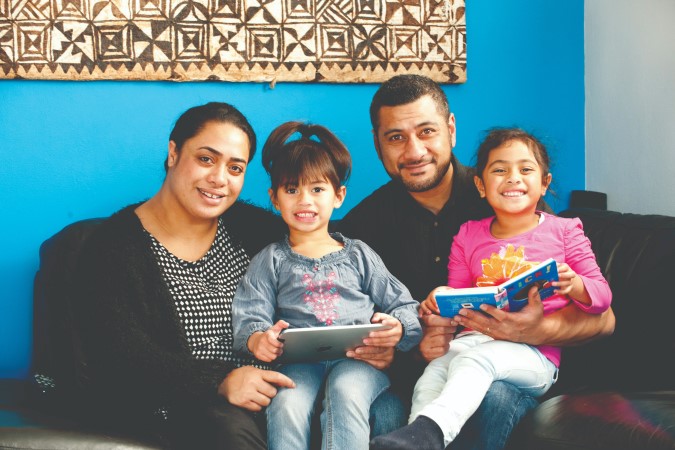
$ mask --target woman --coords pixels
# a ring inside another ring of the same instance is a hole
[[[149,201],[127,207],[107,220],[88,241],[80,264],[81,308],[85,348],[90,371],[88,389],[115,424],[123,421],[142,430],[152,426],[163,441],[175,442],[181,447],[211,439],[223,439],[232,448],[265,448],[265,442],[251,413],[267,405],[279,386],[292,387],[292,381],[279,373],[253,366],[254,361],[242,358],[232,353],[231,302],[238,282],[248,266],[249,258],[268,242],[283,235],[283,224],[270,213],[236,201],[241,191],[245,173],[256,147],[255,133],[240,111],[225,103],[210,103],[187,110],[178,120],[170,136],[165,179],[159,191]],[[218,430],[218,436],[207,436],[208,430]]]
[[[163,445],[181,448],[211,448],[264,449],[266,445],[255,416],[275,396],[278,387],[294,387],[290,379],[232,351],[231,303],[238,282],[248,266],[250,258],[266,245],[283,237],[286,228],[278,216],[238,201],[248,164],[255,154],[256,136],[246,118],[236,108],[224,103],[211,103],[189,109],[178,119],[170,135],[165,179],[159,191],[148,201],[126,207],[105,221],[88,240],[79,264],[78,297],[81,329],[88,369],[85,392],[98,420],[146,434],[153,433]],[[383,395],[379,432],[397,427],[396,405]],[[356,356],[382,368],[391,362],[390,350],[373,347]]]

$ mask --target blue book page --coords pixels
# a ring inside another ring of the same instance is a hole
[[[556,288],[550,284],[554,281],[558,281],[557,263],[554,259],[549,259],[518,276],[500,285],[501,288],[505,290],[509,307],[509,311],[517,311],[523,308],[528,302],[528,293],[532,285],[537,284],[540,296],[542,300],[553,295]]]

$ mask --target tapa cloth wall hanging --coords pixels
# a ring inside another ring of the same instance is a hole
[[[0,78],[15,79],[97,80],[104,79],[194,81],[198,80],[259,81],[382,82],[397,73],[422,73],[441,83],[460,83],[466,81],[466,30],[465,0],[0,0]]]

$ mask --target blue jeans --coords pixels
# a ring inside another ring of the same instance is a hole
[[[511,433],[522,417],[538,405],[538,401],[533,397],[524,393],[515,386],[507,382],[494,381],[478,409],[461,430],[457,437],[448,448],[454,450],[495,450],[504,448]],[[378,397],[371,407],[371,437],[388,433],[403,426],[407,423],[407,414],[406,409],[399,396],[388,389]]]
[[[371,438],[382,434],[386,434],[395,430],[407,424],[408,411],[399,396],[388,389],[378,396],[371,406],[370,418],[371,428]]]
[[[455,450],[496,450],[504,448],[511,433],[522,417],[538,405],[538,401],[533,397],[524,393],[514,385],[503,381],[494,381],[478,409],[464,426],[457,437],[448,448]]]
[[[280,389],[266,410],[267,422],[268,446],[269,450],[309,449],[311,420],[320,390],[324,387],[323,410],[321,414],[322,442],[322,449],[329,450],[334,449],[367,450],[370,437],[370,428],[369,421],[371,405],[379,395],[389,387],[389,380],[386,374],[363,362],[349,359],[313,363],[284,365],[279,370],[295,382],[296,388]]]

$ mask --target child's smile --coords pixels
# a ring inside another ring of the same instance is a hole
[[[328,226],[333,210],[341,205],[344,198],[344,186],[337,192],[331,183],[324,180],[319,180],[296,185],[287,185],[278,188],[274,197],[275,206],[280,210],[282,217],[289,227],[290,234],[298,232],[308,233],[317,232],[328,234]]]
[[[489,157],[481,178],[476,178],[476,184],[481,196],[487,198],[488,203],[493,207],[497,216],[505,214],[533,214],[540,199],[545,193],[550,181],[550,174],[544,175],[533,153],[526,144],[518,140],[512,140],[490,151]]]

